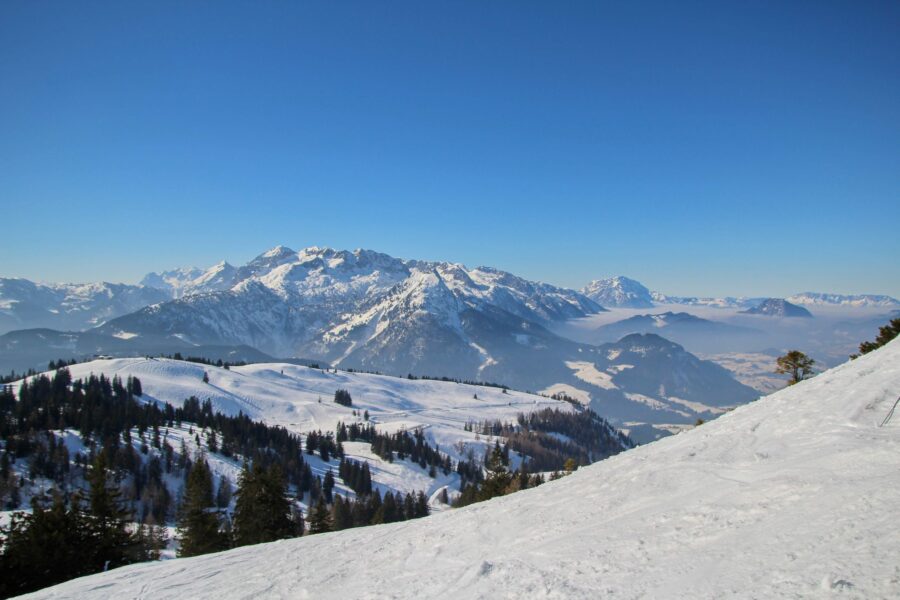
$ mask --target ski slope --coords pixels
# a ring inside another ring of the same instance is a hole
[[[799,597],[900,598],[900,531],[895,514],[900,503],[900,414],[879,427],[900,394],[900,339],[886,347],[724,415],[696,429],[631,450],[540,487],[416,521],[344,531],[234,550],[219,554],[130,567],[76,580],[34,594],[34,598],[435,598],[795,598]]]

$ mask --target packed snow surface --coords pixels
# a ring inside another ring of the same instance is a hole
[[[128,567],[62,584],[34,595],[47,598],[434,598],[726,598],[821,597],[900,598],[900,532],[895,519],[900,500],[900,414],[880,427],[900,394],[900,343],[899,339],[884,348],[733,411],[691,431],[631,450],[540,487],[416,521],[350,530],[234,550],[220,554]]]

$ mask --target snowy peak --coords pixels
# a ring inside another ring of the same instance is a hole
[[[582,293],[593,300],[604,306],[639,308],[648,308],[653,306],[653,299],[649,290],[639,282],[623,276],[618,276],[606,279],[594,280],[582,289]]]
[[[278,245],[273,248],[263,253],[256,258],[255,261],[268,260],[279,260],[294,254],[296,254],[295,251],[283,245]]]
[[[812,314],[806,309],[791,303],[783,299],[773,298],[769,298],[755,306],[739,312],[744,314],[759,315],[774,317],[781,317],[792,318],[796,317],[807,318],[812,318]]]
[[[797,305],[820,306],[840,306],[894,308],[900,306],[900,301],[890,296],[865,294],[857,295],[851,295],[811,292],[804,292],[787,297],[788,301]]]
[[[38,283],[18,278],[0,278],[0,333],[12,330],[45,327],[67,330],[81,330],[97,326],[108,320],[134,311],[148,305],[168,300],[170,296],[165,292],[151,287],[103,282],[82,284]]]
[[[654,290],[650,294],[655,304],[671,305],[700,306],[718,308],[743,308],[750,307],[761,300],[742,297],[696,297],[674,296],[665,294]]]
[[[235,285],[237,269],[226,262],[222,261],[205,270],[192,267],[176,269],[159,273],[150,273],[142,279],[141,284],[168,292],[171,298],[178,298],[192,294],[226,290]]]
[[[146,286],[175,293],[182,288],[188,283],[200,277],[205,271],[196,267],[186,267],[166,271],[149,273],[141,280],[140,284]]]

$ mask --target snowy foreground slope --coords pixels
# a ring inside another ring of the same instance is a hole
[[[309,597],[378,598],[485,597],[618,598],[829,597],[900,598],[900,535],[895,512],[900,503],[900,415],[879,428],[900,393],[900,343],[899,339],[884,348],[732,412],[687,433],[632,450],[535,489],[412,522],[358,529],[239,549],[219,554],[130,567],[69,582],[33,595],[48,598],[200,598]]]

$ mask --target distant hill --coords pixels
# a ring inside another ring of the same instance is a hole
[[[773,317],[780,317],[793,318],[797,317],[804,318],[812,318],[813,316],[808,310],[804,308],[791,303],[783,299],[773,298],[769,298],[757,305],[746,310],[740,311],[742,314],[761,315]]]

